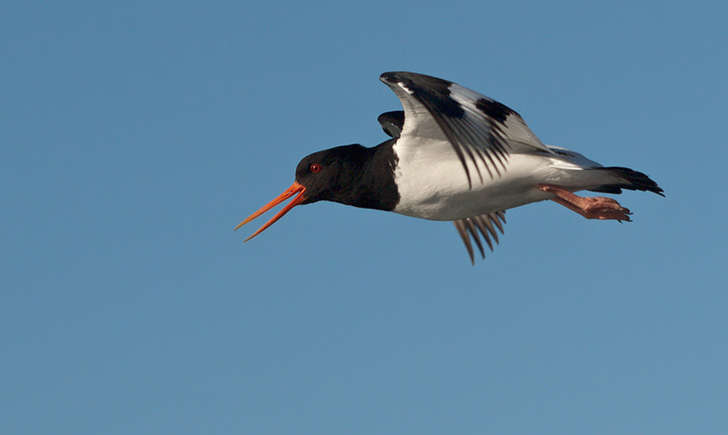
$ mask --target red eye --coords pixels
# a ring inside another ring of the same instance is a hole
[[[319,173],[321,170],[321,165],[317,163],[312,163],[309,168],[312,173]]]

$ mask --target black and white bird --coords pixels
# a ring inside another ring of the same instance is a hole
[[[584,190],[617,194],[623,189],[649,191],[664,196],[661,188],[645,174],[625,167],[604,167],[576,152],[563,148],[543,144],[529,128],[519,114],[503,104],[450,81],[411,72],[386,72],[379,79],[390,87],[401,101],[404,111],[385,112],[377,119],[390,139],[370,149],[357,144],[334,147],[305,156],[297,165],[294,184],[276,198],[236,226],[235,230],[294,195],[294,199],[245,241],[252,239],[297,205],[326,200],[359,207],[384,210],[424,219],[453,222],[466,247],[472,263],[474,258],[473,239],[483,259],[486,255],[480,235],[491,250],[503,231],[506,210],[537,201],[552,200],[590,219],[630,221],[630,211],[611,198],[577,196],[573,192]]]

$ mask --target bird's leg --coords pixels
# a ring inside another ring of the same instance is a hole
[[[630,210],[621,206],[616,200],[605,197],[581,197],[561,187],[548,184],[539,184],[537,189],[554,194],[552,200],[576,212],[589,219],[599,219],[603,220],[612,219],[620,221],[631,221],[629,215],[631,214]]]

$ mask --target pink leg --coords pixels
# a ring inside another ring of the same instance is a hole
[[[610,198],[604,197],[581,197],[561,187],[547,184],[540,184],[536,187],[545,192],[553,193],[555,196],[552,200],[576,212],[589,219],[602,219],[600,220],[612,219],[620,221],[631,221],[629,216],[631,213],[629,209],[623,207],[616,201]]]

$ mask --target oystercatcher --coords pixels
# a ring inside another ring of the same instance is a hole
[[[584,190],[617,194],[623,189],[649,191],[664,196],[662,189],[645,174],[625,167],[604,167],[576,152],[563,148],[543,144],[529,128],[519,114],[501,103],[447,80],[410,72],[386,72],[379,79],[390,87],[401,101],[404,111],[385,112],[377,118],[390,139],[370,149],[357,144],[334,147],[305,156],[297,165],[294,183],[284,192],[236,226],[235,230],[294,195],[294,199],[245,241],[250,240],[275,222],[295,206],[325,200],[366,208],[378,209],[426,219],[453,222],[473,263],[474,253],[471,237],[484,259],[485,252],[479,233],[492,251],[494,242],[499,243],[498,231],[502,233],[507,209],[542,200],[552,200],[590,219],[630,221],[630,211],[611,198],[578,196],[572,192]]]

